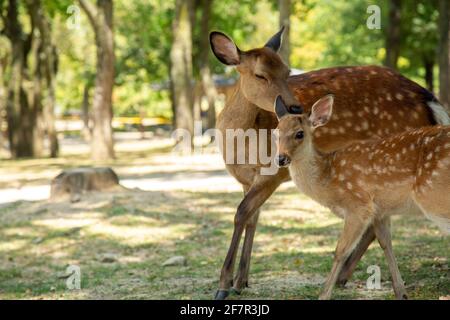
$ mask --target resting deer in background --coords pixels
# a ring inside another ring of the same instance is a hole
[[[396,299],[407,299],[405,289],[392,248],[390,229],[390,216],[399,213],[407,214],[416,211],[424,213],[429,219],[437,223],[445,231],[450,234],[450,126],[427,127],[408,131],[385,138],[358,142],[334,152],[321,152],[313,140],[315,129],[326,125],[332,116],[333,96],[329,95],[314,103],[310,115],[300,115],[290,114],[280,96],[276,98],[275,109],[279,122],[278,126],[279,132],[278,162],[281,167],[289,167],[290,176],[299,190],[344,219],[344,227],[337,244],[333,266],[320,298],[329,299],[339,273],[345,262],[369,226],[373,226],[376,237],[385,254],[392,277]]]
[[[264,47],[247,51],[240,50],[230,38],[221,32],[211,32],[210,42],[213,53],[223,63],[229,66],[235,66],[240,75],[234,93],[228,99],[224,108],[218,117],[217,129],[221,131],[226,143],[225,129],[275,129],[278,123],[273,107],[273,102],[279,94],[290,110],[297,113],[308,112],[315,101],[329,93],[335,94],[336,98],[334,105],[335,111],[328,125],[315,131],[314,135],[315,143],[319,150],[329,152],[343,147],[352,141],[371,139],[375,136],[382,137],[409,129],[431,125],[450,123],[450,119],[448,115],[430,92],[390,69],[375,66],[359,67],[342,67],[325,69],[289,77],[289,68],[283,62],[278,54],[281,42],[283,28],[269,40]],[[228,296],[231,286],[238,294],[248,283],[249,268],[254,236],[259,215],[259,209],[282,183],[289,180],[288,169],[280,169],[276,175],[261,175],[260,170],[263,164],[240,164],[226,163],[227,170],[242,184],[245,196],[238,207],[234,222],[234,230],[230,246],[221,271],[219,289],[216,294],[216,299],[224,299]],[[344,284],[351,275],[357,263],[375,237],[373,228],[369,227],[356,248],[346,261],[338,278],[339,284]],[[245,236],[238,270],[234,280],[233,275],[238,248],[245,229]]]

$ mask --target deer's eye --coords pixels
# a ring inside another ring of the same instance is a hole
[[[255,74],[256,78],[266,81],[268,80],[263,76],[258,74],[257,74]]]
[[[302,131],[298,131],[295,136],[295,139],[300,140],[304,138],[304,132]]]

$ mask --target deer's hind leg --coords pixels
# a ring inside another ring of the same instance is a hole
[[[350,212],[345,216],[344,228],[339,238],[337,245],[332,269],[325,283],[324,288],[318,299],[327,300],[331,298],[332,291],[337,281],[339,275],[346,261],[356,247],[369,226],[371,222],[371,213],[367,209],[361,208],[361,209]]]
[[[344,287],[352,275],[358,263],[370,245],[375,239],[375,234],[373,226],[369,226],[359,242],[351,254],[347,259],[344,264],[338,278],[337,283],[338,286]]]
[[[385,254],[388,264],[392,278],[392,282],[396,298],[402,300],[407,298],[406,290],[397,264],[395,256],[393,252],[391,237],[390,226],[390,220],[389,216],[379,220],[377,218],[374,222],[374,227],[375,233],[379,243]]]

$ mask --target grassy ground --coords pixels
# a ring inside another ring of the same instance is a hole
[[[170,157],[164,148],[156,148],[149,146],[148,150],[119,152],[117,161],[110,163],[122,177],[138,179],[143,176],[151,181],[172,180],[174,188],[160,191],[119,190],[103,194],[95,194],[85,197],[78,203],[51,203],[47,201],[25,201],[7,202],[0,206],[0,299],[199,299],[211,299],[217,287],[218,277],[231,235],[233,214],[242,196],[237,185],[212,188],[177,188],[177,177],[187,177],[197,174],[227,176],[220,163],[191,163],[189,158],[183,159]],[[258,227],[251,269],[250,287],[238,299],[316,299],[326,276],[330,269],[336,240],[342,227],[341,220],[288,186],[278,192],[265,206]],[[420,217],[398,217],[393,221],[394,249],[411,299],[436,299],[450,295],[449,242],[432,224]],[[380,248],[374,243],[359,265],[350,283],[343,289],[335,289],[333,299],[392,299],[393,295],[388,268]],[[0,161],[0,180],[3,188],[46,183],[62,168],[89,164],[87,156],[67,157],[57,160]],[[81,269],[81,290],[68,290],[62,277],[68,265],[78,265]],[[382,273],[382,290],[370,290],[366,289],[367,271],[369,265],[379,265]],[[162,262],[175,255],[184,255],[188,261],[186,266],[163,267]]]

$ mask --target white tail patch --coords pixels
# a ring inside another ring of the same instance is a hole
[[[443,106],[440,104],[434,101],[430,101],[426,103],[428,104],[428,105],[431,109],[433,113],[434,118],[438,124],[443,125],[450,125],[450,117]]]

